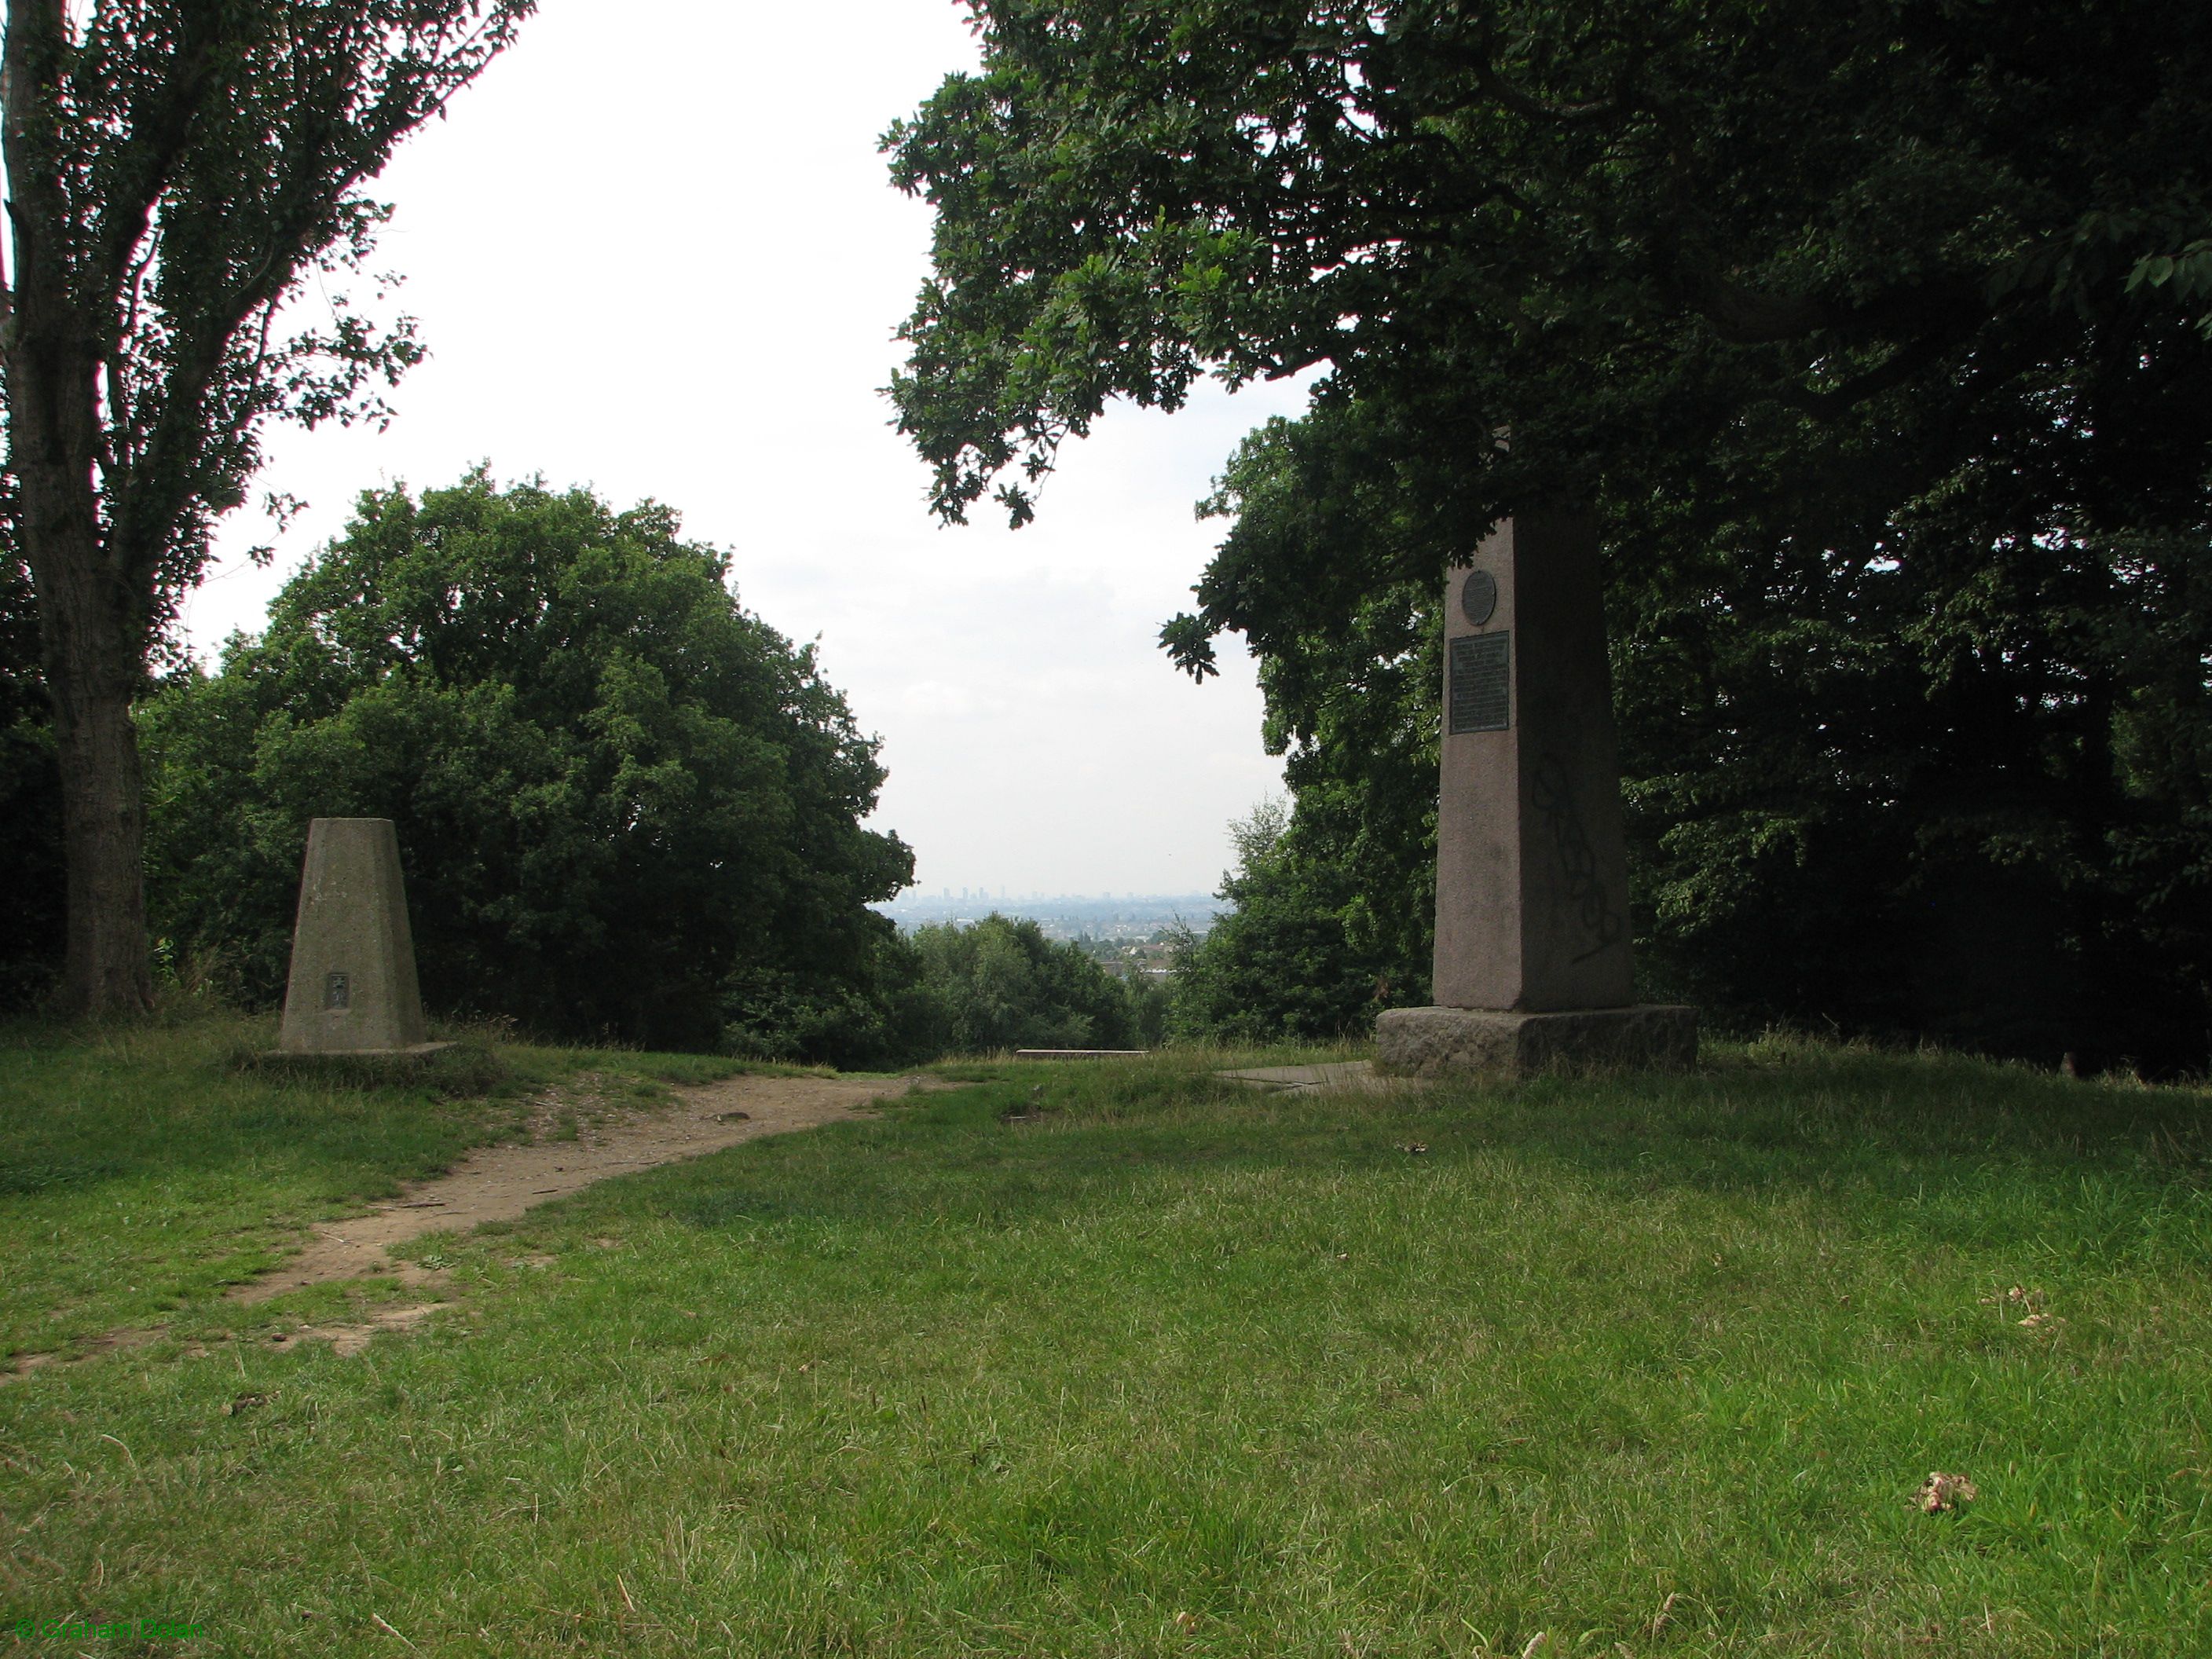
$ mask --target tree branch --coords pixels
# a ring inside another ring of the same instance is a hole
[[[1943,355],[1954,343],[1955,337],[1948,331],[1921,337],[1898,349],[1881,362],[1825,392],[1785,392],[1783,401],[1820,421],[1832,420],[1875,394],[1902,384]]]
[[[1624,73],[1624,89],[1606,99],[1572,105],[1554,105],[1528,93],[1509,82],[1490,60],[1486,50],[1474,54],[1472,66],[1479,88],[1505,108],[1526,118],[1556,125],[1572,125],[1615,118],[1628,113],[1635,106],[1626,94],[1626,84],[1634,68]]]
[[[1764,294],[1735,283],[1711,270],[1697,270],[1683,274],[1678,284],[1686,303],[1713,325],[1723,339],[1732,344],[1762,344],[1801,339],[1820,331],[1836,328],[1844,314],[1829,304],[1810,295]]]
[[[153,212],[186,147],[193,124],[209,93],[217,88],[216,42],[201,33],[209,8],[185,7],[183,39],[155,96],[148,103],[132,103],[122,151],[133,163],[125,191],[111,198],[99,217],[100,254],[93,288],[102,297],[118,296],[128,268],[145,234]]]
[[[44,309],[48,290],[64,286],[48,280],[49,270],[62,251],[69,212],[56,171],[49,163],[58,146],[56,96],[63,47],[66,40],[65,0],[9,0],[3,64],[0,62],[0,111],[4,111],[4,143],[9,191],[8,213],[15,244],[15,276],[21,300],[34,314]]]

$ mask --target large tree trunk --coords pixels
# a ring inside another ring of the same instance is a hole
[[[143,887],[143,795],[131,706],[144,681],[148,603],[102,537],[92,481],[98,430],[93,391],[96,363],[81,343],[21,327],[27,307],[19,306],[17,331],[8,356],[11,454],[20,490],[19,534],[35,588],[46,679],[55,718],[67,890],[65,957],[58,1011],[71,1015],[131,1014],[150,1007],[151,987]]]
[[[105,450],[98,388],[112,319],[75,289],[70,251],[70,207],[60,185],[51,106],[68,36],[65,0],[8,0],[3,81],[0,81],[16,278],[0,327],[7,379],[9,463],[18,484],[16,532],[35,588],[48,688],[55,714],[67,891],[66,950],[59,1012],[92,1017],[144,1012],[152,1004],[142,869],[145,812],[131,706],[144,681],[152,571],[132,571],[102,531],[94,473]]]
[[[90,457],[75,441],[84,425],[67,417],[39,421],[89,397],[71,398],[68,374],[52,377],[17,351],[10,361],[15,463],[21,492],[20,532],[36,592],[62,790],[68,918],[60,1012],[95,1016],[143,1012],[152,1001],[142,869],[145,818],[141,768],[131,708],[144,681],[145,604],[102,541],[92,492]],[[51,439],[49,446],[24,441],[34,435]]]
[[[59,1012],[93,1016],[141,1012],[151,1006],[151,986],[143,879],[145,815],[141,768],[131,708],[143,676],[135,606],[105,570],[96,545],[34,562],[48,684],[55,715],[67,889],[66,949]]]

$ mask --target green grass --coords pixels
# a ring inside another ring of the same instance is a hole
[[[1563,1079],[1389,1099],[1266,1097],[1212,1080],[1216,1055],[1056,1067],[969,1063],[969,1086],[847,1123],[608,1182],[508,1227],[421,1243],[455,1265],[457,1310],[354,1358],[240,1341],[193,1359],[172,1342],[46,1370],[0,1392],[0,1613],[198,1619],[210,1634],[164,1651],[479,1654],[1523,1655],[2200,1655],[2212,1650],[2212,1121],[2203,1093],[2069,1082],[1965,1060],[1773,1042],[1720,1048],[1693,1077]],[[116,1186],[149,1195],[276,1164],[254,1113],[309,1123],[333,1092],[165,1061],[198,1037],[147,1037],[101,1051],[95,1102],[191,1095],[202,1130],[82,1189],[31,1256],[87,1248]],[[282,1198],[294,1213],[434,1158],[457,1107],[427,1100],[404,1135],[335,1130]],[[1933,1468],[1971,1475],[1981,1497],[1955,1514],[1920,1514],[1910,1496]],[[2063,1322],[2022,1328],[2015,1285]],[[233,1220],[268,1215],[230,1188]]]
[[[88,1039],[67,1030],[27,1024],[0,1028],[0,1361],[27,1352],[69,1352],[112,1329],[191,1318],[224,1288],[276,1263],[309,1222],[395,1193],[403,1182],[441,1171],[470,1146],[518,1134],[530,1092],[586,1070],[611,1072],[629,1091],[665,1096],[665,1083],[707,1080],[742,1068],[712,1058],[539,1048],[468,1041],[428,1060],[393,1062],[271,1057],[274,1022],[238,1017],[118,1029]]]

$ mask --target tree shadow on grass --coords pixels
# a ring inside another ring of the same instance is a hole
[[[1722,1048],[1696,1073],[1553,1075],[1513,1084],[1449,1085],[1393,1095],[1261,1096],[1188,1067],[1133,1066],[1075,1077],[983,1084],[897,1109],[885,1122],[753,1145],[735,1157],[656,1173],[657,1204],[670,1218],[708,1230],[866,1219],[894,1225],[942,1218],[990,1228],[1174,1190],[1199,1177],[1263,1170],[1340,1175],[1410,1170],[1413,1147],[1433,1170],[1473,1157],[1504,1157],[1617,1195],[1623,1205],[1672,1188],[1743,1200],[1814,1202],[1847,1231],[1902,1233],[1965,1249],[2032,1244],[2077,1259],[2200,1263],[2212,1249],[2212,1097],[2198,1089],[2081,1082],[1965,1057],[1774,1041]]]
[[[1895,1053],[1854,1046],[1767,1042],[1727,1049],[1694,1073],[1540,1078],[1517,1088],[1485,1092],[1438,1092],[1437,1109],[1470,1109],[1498,1135],[1596,1167],[1656,1162],[1718,1188],[1842,1176],[1916,1175],[1934,1165],[2125,1173],[2150,1182],[2202,1184],[2212,1170],[2212,1096],[2199,1089],[2084,1082],[1954,1054]]]

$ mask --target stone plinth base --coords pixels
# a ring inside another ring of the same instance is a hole
[[[263,1052],[264,1058],[288,1060],[312,1059],[385,1058],[410,1059],[423,1058],[454,1047],[453,1042],[424,1042],[399,1048],[331,1049],[295,1049],[281,1048]]]
[[[1424,1077],[1462,1073],[1521,1076],[1560,1065],[1683,1068],[1694,1063],[1697,1053],[1697,1010],[1690,1006],[1645,1005],[1621,1008],[1534,1012],[1432,1006],[1387,1010],[1377,1019],[1376,1070],[1386,1075]]]

